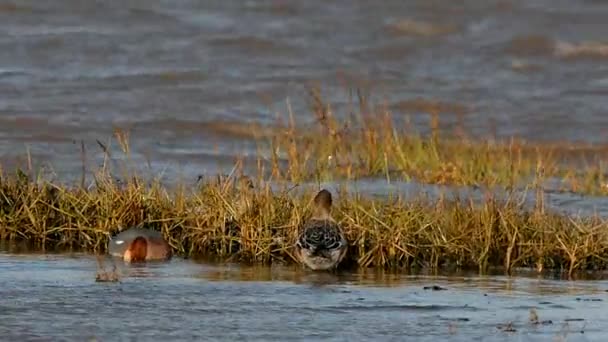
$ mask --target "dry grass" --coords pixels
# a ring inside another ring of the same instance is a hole
[[[273,179],[285,179],[295,182],[314,180],[356,179],[373,176],[394,180],[416,180],[423,183],[512,188],[532,188],[543,185],[550,181],[558,187],[554,190],[596,195],[608,194],[606,167],[602,161],[608,154],[608,146],[577,143],[533,143],[511,138],[507,141],[474,139],[466,135],[462,126],[464,112],[460,109],[455,111],[459,122],[451,133],[440,129],[441,112],[446,108],[445,104],[423,101],[418,103],[417,111],[430,113],[430,135],[415,134],[406,121],[396,119],[386,106],[373,106],[360,94],[357,114],[345,119],[339,119],[320,95],[320,91],[313,89],[310,94],[312,112],[315,118],[316,126],[304,128],[295,124],[294,114],[290,112],[287,121],[279,120],[272,135],[265,134],[259,142],[269,151],[262,154],[270,161]]]
[[[26,240],[44,248],[56,247],[84,249],[97,252],[104,250],[110,236],[118,232],[119,228],[144,223],[149,227],[161,231],[171,245],[179,254],[187,256],[215,256],[254,263],[293,262],[292,249],[299,226],[310,214],[313,191],[306,191],[303,197],[287,190],[275,191],[258,180],[255,188],[240,185],[231,178],[201,184],[197,189],[180,188],[169,190],[157,183],[146,185],[135,179],[119,185],[106,178],[97,180],[97,186],[89,190],[58,186],[48,183],[36,184],[23,178],[3,178],[0,182],[0,239],[10,241]],[[441,200],[433,202],[422,199],[407,201],[399,198],[383,201],[373,201],[359,196],[342,193],[335,209],[335,216],[344,227],[350,246],[347,262],[363,267],[402,268],[427,267],[437,269],[444,267],[477,268],[483,273],[491,266],[504,266],[508,272],[515,267],[536,267],[540,269],[564,269],[570,274],[577,270],[605,268],[608,255],[608,228],[601,218],[572,218],[550,213],[541,208],[527,209],[515,197],[501,201],[489,196],[480,205],[468,200],[454,201]]]
[[[107,156],[90,187],[83,176],[77,187],[35,180],[19,169],[15,175],[2,174],[0,180],[0,241],[29,241],[42,249],[54,247],[104,251],[109,238],[121,228],[142,224],[162,232],[176,252],[184,256],[212,256],[255,263],[293,262],[292,249],[300,225],[310,214],[313,189],[299,196],[289,187],[272,190],[267,181],[285,180],[297,183],[304,180],[349,179],[380,175],[388,180],[414,178],[422,182],[486,187],[497,186],[534,189],[539,199],[543,199],[543,183],[551,177],[560,177],[566,190],[588,193],[605,193],[603,166],[599,163],[568,168],[567,156],[605,151],[600,147],[554,146],[511,141],[507,143],[471,140],[464,136],[439,134],[439,114],[432,115],[430,136],[421,136],[397,127],[389,112],[372,107],[361,96],[358,117],[342,121],[335,118],[329,107],[315,90],[310,95],[318,127],[302,130],[297,128],[291,115],[286,125],[279,121],[274,134],[266,133],[258,139],[268,143],[270,154],[261,147],[258,157],[258,171],[253,188],[245,182],[234,182],[234,176],[203,181],[195,188],[180,187],[168,188],[157,182],[143,179],[126,167],[119,183],[109,165],[110,151],[102,142],[98,144]],[[345,229],[350,245],[346,263],[363,267],[438,269],[442,267],[477,268],[482,273],[492,266],[501,266],[509,273],[514,267],[533,267],[539,270],[564,269],[570,275],[579,270],[606,268],[608,253],[608,231],[605,221],[598,217],[568,217],[545,211],[541,201],[531,210],[515,195],[500,200],[489,194],[481,204],[468,199],[430,201],[424,198],[407,201],[401,198],[371,200],[357,195],[342,193],[333,212]],[[128,163],[130,152],[127,132],[116,130],[116,139]]]

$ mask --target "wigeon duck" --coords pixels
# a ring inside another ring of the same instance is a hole
[[[109,245],[109,253],[114,256],[122,258],[126,262],[135,262],[169,260],[172,256],[172,251],[170,246],[163,238],[160,232],[152,230],[135,227],[121,232],[112,238]]]
[[[335,269],[343,259],[347,250],[348,244],[340,227],[331,216],[330,212],[332,204],[332,197],[330,192],[326,190],[322,190],[314,197],[315,211],[311,219],[302,226],[301,232],[296,243],[296,251],[300,261],[313,270],[324,270]]]

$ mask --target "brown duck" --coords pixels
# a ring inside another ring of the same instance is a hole
[[[152,230],[135,227],[121,232],[112,238],[109,245],[109,253],[114,256],[120,257],[126,262],[136,262],[169,260],[172,256],[172,251],[170,246],[163,238],[160,232]]]
[[[332,203],[332,197],[329,191],[323,189],[314,198],[315,211],[313,217],[302,226],[300,234],[296,243],[296,251],[300,261],[312,270],[324,270],[335,269],[343,259],[348,248],[348,244],[340,227],[330,215]]]

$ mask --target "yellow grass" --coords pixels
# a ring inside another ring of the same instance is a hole
[[[356,180],[362,177],[379,176],[389,181],[414,179],[421,182],[489,187],[532,189],[539,200],[536,208],[526,208],[517,194],[499,199],[490,194],[479,204],[468,198],[452,201],[442,199],[431,201],[422,197],[410,200],[392,196],[382,200],[374,200],[351,193],[341,192],[333,212],[345,230],[350,246],[345,265],[388,268],[476,268],[483,272],[494,266],[502,267],[508,272],[515,267],[533,267],[537,269],[565,269],[571,276],[575,270],[604,269],[608,255],[608,228],[600,217],[569,217],[548,212],[542,205],[543,186],[549,178],[560,179],[563,190],[605,195],[604,166],[595,158],[605,152],[605,147],[565,144],[539,144],[510,140],[506,142],[475,140],[462,135],[439,132],[439,114],[432,115],[430,136],[418,135],[396,124],[390,112],[379,107],[373,108],[361,98],[359,116],[346,120],[338,120],[314,90],[311,95],[315,126],[302,129],[293,120],[294,115],[252,137],[259,142],[258,169],[252,180],[253,186],[234,175],[203,181],[195,189],[181,185],[171,188],[126,171],[119,185],[107,162],[96,173],[94,186],[86,186],[84,176],[78,187],[31,179],[25,172],[5,173],[0,177],[0,241],[28,241],[40,248],[61,247],[103,252],[110,237],[124,227],[142,224],[162,232],[177,253],[184,256],[211,256],[254,263],[293,262],[293,246],[300,226],[311,213],[310,202],[316,189],[309,189],[300,194],[288,185],[272,190],[268,181],[296,183],[307,180]],[[116,138],[123,152],[130,157],[128,132],[117,130]],[[223,128],[235,134],[247,134],[247,130],[234,129],[222,124]],[[107,146],[98,143],[109,159]]]

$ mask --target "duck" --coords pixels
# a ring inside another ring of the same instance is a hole
[[[296,243],[296,254],[301,262],[310,269],[315,270],[327,270],[336,269],[345,256],[348,248],[348,243],[341,228],[331,216],[332,196],[328,190],[323,189],[317,193],[314,199],[314,214],[302,227]]]
[[[170,245],[165,241],[160,232],[148,229],[134,227],[123,231],[110,239],[109,248],[110,255],[121,258],[128,263],[132,263],[150,261],[162,261],[171,259],[172,255],[172,251]]]

